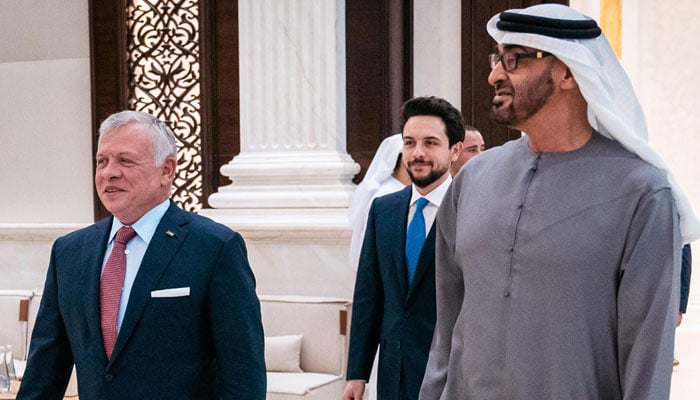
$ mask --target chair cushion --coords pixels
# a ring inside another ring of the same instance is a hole
[[[278,336],[303,334],[300,368],[306,372],[328,373],[336,375],[343,375],[346,363],[347,335],[339,329],[347,324],[350,312],[350,304],[348,300],[324,297],[260,295],[262,317],[266,336]],[[345,325],[338,323],[345,321]]]
[[[333,382],[342,380],[342,377],[330,374],[314,373],[295,373],[267,372],[267,393],[274,393],[304,395],[316,389]]]
[[[267,371],[280,372],[303,372],[300,366],[301,348],[303,335],[287,335],[283,336],[271,336],[265,337],[265,360]]]

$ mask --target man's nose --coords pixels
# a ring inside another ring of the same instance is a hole
[[[110,160],[106,161],[104,165],[99,167],[97,173],[101,175],[104,179],[109,179],[113,177],[117,177],[121,175],[121,169],[117,163]]]
[[[419,158],[425,154],[425,147],[421,143],[417,143],[415,146],[413,153],[414,157],[415,158]]]
[[[507,79],[505,71],[502,66],[502,62],[498,62],[494,68],[491,71],[488,77],[488,82],[491,86],[495,86],[497,82],[502,81]]]

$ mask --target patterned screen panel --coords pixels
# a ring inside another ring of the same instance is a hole
[[[199,0],[129,0],[127,12],[127,37],[129,101],[129,109],[147,112],[169,123],[178,139],[178,172],[174,183],[173,200],[185,210],[196,211],[202,208],[202,174],[200,89],[199,38]]]

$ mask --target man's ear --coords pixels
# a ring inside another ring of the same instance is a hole
[[[177,164],[177,160],[172,157],[167,157],[164,161],[161,167],[161,177],[164,184],[169,185],[172,183],[176,170]]]
[[[456,143],[451,147],[451,162],[455,162],[458,159],[463,147],[463,142],[461,141]]]
[[[561,88],[567,90],[573,89],[577,89],[578,85],[571,71],[568,67],[564,66],[565,70],[561,81]]]

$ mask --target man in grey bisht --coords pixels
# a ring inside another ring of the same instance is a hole
[[[700,232],[697,219],[664,163],[647,143],[644,117],[630,83],[596,22],[565,6],[548,4],[496,14],[488,23],[488,31],[498,44],[490,60],[492,71],[488,80],[495,90],[491,118],[527,134],[521,138],[484,153],[467,164],[448,190],[438,214],[436,258],[437,322],[420,400],[489,399],[663,399],[669,397],[675,321],[678,308],[680,253],[681,242],[696,238]]]

